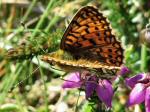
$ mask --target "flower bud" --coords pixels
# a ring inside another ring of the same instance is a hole
[[[140,39],[141,43],[146,45],[146,46],[150,48],[150,24],[148,24],[147,26],[146,24],[146,29],[142,30],[140,34]]]

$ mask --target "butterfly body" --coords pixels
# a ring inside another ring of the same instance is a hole
[[[64,34],[61,41],[60,48],[62,50],[69,53],[72,57],[72,59],[70,60],[63,59],[62,57],[60,58],[56,57],[56,55],[46,55],[42,56],[42,60],[49,62],[54,62],[59,65],[61,66],[65,66],[73,68],[90,69],[95,69],[99,70],[100,69],[113,70],[119,70],[123,62],[123,50],[121,46],[121,43],[116,39],[114,33],[113,35],[112,30],[109,23],[102,13],[98,12],[99,11],[95,8],[90,6],[86,6],[79,10],[69,25]]]
[[[62,69],[69,73],[70,72],[74,72],[78,71],[82,72],[88,70],[86,71],[96,72],[97,75],[101,77],[107,78],[110,77],[114,77],[109,75],[112,74],[110,75],[114,74],[115,76],[116,71],[120,70],[121,68],[119,67],[109,66],[105,64],[102,64],[97,61],[94,61],[81,58],[79,59],[75,59],[67,53],[67,54],[61,51],[62,50],[57,50],[59,51],[49,54],[43,55],[41,59],[44,61],[48,62],[49,63],[53,66],[57,68],[58,69]]]

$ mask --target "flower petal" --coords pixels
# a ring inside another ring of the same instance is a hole
[[[135,104],[139,104],[143,102],[145,100],[145,96],[146,90],[144,84],[139,83],[135,85],[135,86],[130,93],[129,98],[127,104],[127,106],[131,106]]]
[[[135,85],[135,84],[139,83],[137,82],[145,78],[146,75],[143,73],[141,73],[137,75],[130,78],[126,78],[126,85],[131,87],[132,89]]]
[[[146,90],[145,103],[146,112],[150,112],[150,88],[149,86]]]
[[[82,81],[81,83],[80,74],[79,72],[73,72],[72,74],[71,72],[65,80],[67,80],[63,83],[62,88],[77,88],[81,87]]]
[[[86,98],[87,100],[90,96],[91,98],[91,96],[96,88],[97,86],[97,84],[93,82],[86,82],[86,86],[85,90],[86,94]]]
[[[125,66],[122,66],[120,71],[119,74],[121,76],[131,73],[131,69],[130,71],[129,68]]]
[[[101,100],[108,106],[106,107],[111,107],[112,106],[111,102],[112,102],[113,93],[113,89],[111,83],[109,81],[105,80],[104,80],[100,82],[99,83],[99,84],[96,89],[97,94],[100,100]]]

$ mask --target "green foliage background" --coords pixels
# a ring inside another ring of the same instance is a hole
[[[65,95],[61,99],[61,89],[59,89],[63,81],[57,78],[65,72],[51,68],[51,66],[41,62],[39,56],[46,53],[55,51],[59,49],[59,44],[64,31],[67,26],[68,20],[69,22],[77,10],[84,6],[91,5],[96,7],[103,12],[105,16],[107,16],[117,36],[122,43],[125,50],[125,59],[124,61],[126,66],[130,68],[132,72],[131,76],[141,72],[150,72],[149,62],[150,64],[150,52],[149,48],[144,45],[140,43],[140,34],[141,32],[149,22],[150,13],[149,9],[150,5],[150,1],[148,0],[79,0],[37,0],[22,0],[19,2],[9,2],[9,0],[0,0],[0,110],[3,112],[49,112],[54,110],[57,108],[61,108],[57,105],[64,103],[68,106],[68,112],[74,111],[73,108],[77,105],[76,100],[78,97],[77,90],[67,91]],[[126,108],[125,105],[129,91],[129,89],[122,83],[119,90],[115,94],[113,102],[113,109],[110,111],[117,112],[133,112],[135,108]],[[90,112],[91,108],[88,104],[84,99],[84,95],[81,95],[78,105],[79,111],[84,112]],[[137,107],[140,111],[144,111],[143,105],[139,106],[141,107]],[[49,89],[54,87],[58,87],[56,91]]]

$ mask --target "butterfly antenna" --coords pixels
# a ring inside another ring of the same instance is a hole
[[[14,89],[20,85],[26,80],[32,76],[39,68],[39,65],[34,71],[23,79],[23,80],[16,84],[11,88],[10,89],[8,92],[10,92]]]

